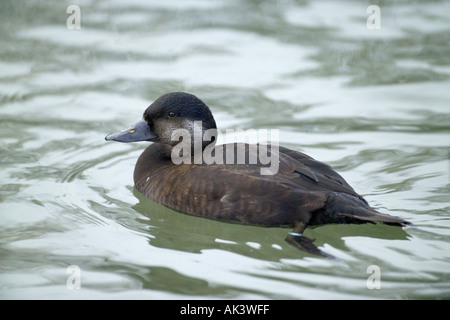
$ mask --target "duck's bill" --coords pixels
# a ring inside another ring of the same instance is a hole
[[[105,137],[105,140],[110,141],[115,141],[129,143],[127,142],[148,141],[155,141],[156,136],[150,133],[149,128],[146,121],[142,120],[125,130],[115,133],[110,134]]]

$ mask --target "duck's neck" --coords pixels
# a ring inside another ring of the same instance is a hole
[[[159,144],[158,142],[158,146],[160,150],[160,153],[163,158],[170,159],[173,147],[169,145],[165,144]]]
[[[161,157],[165,159],[169,159],[173,162],[177,164],[182,162],[187,163],[186,159],[190,158],[194,159],[199,157],[202,159],[204,150],[207,146],[214,147],[216,142],[216,138],[211,142],[195,145],[190,143],[184,144],[181,141],[178,145],[172,146],[173,145],[163,144],[157,143],[159,148]]]

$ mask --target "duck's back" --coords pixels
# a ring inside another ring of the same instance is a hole
[[[327,165],[313,159],[305,154],[282,147],[271,150],[279,161],[275,175],[261,175],[261,168],[270,166],[259,163],[248,164],[248,159],[258,159],[257,150],[245,144],[226,145],[217,150],[223,154],[224,164],[175,164],[167,157],[159,144],[153,144],[144,151],[137,162],[134,175],[135,187],[149,198],[174,210],[188,214],[221,220],[234,221],[251,224],[270,226],[291,226],[299,222],[310,225],[336,222],[341,223],[364,221],[382,221],[401,224],[402,220],[379,213],[369,207],[366,201],[353,190],[344,179]],[[246,164],[237,164],[236,152],[231,165],[225,156],[230,149],[237,150],[244,150],[247,159]]]

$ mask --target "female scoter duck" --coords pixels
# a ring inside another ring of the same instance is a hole
[[[402,226],[409,223],[399,218],[377,212],[337,173],[329,166],[302,153],[279,146],[269,145],[252,145],[238,143],[216,146],[214,132],[216,124],[211,111],[205,103],[194,95],[182,92],[174,92],[163,95],[151,104],[143,114],[143,119],[130,128],[120,132],[108,135],[105,139],[123,142],[146,141],[154,142],[142,153],[137,162],[134,173],[134,180],[136,188],[147,197],[172,209],[187,214],[218,220],[265,226],[289,226],[294,228],[287,236],[286,241],[292,245],[313,254],[328,256],[312,244],[313,241],[302,234],[306,227],[331,223],[352,223],[379,222]],[[261,154],[276,160],[269,169],[268,161],[261,161]]]

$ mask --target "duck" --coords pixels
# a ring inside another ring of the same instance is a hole
[[[107,135],[104,140],[127,143],[141,141],[152,142],[138,158],[134,171],[134,183],[136,189],[150,199],[180,213],[227,222],[268,227],[292,228],[284,240],[291,245],[310,254],[330,257],[332,256],[314,245],[314,240],[303,235],[307,227],[329,224],[348,224],[381,223],[403,227],[411,223],[400,218],[376,210],[343,179],[332,167],[301,152],[274,144],[254,144],[238,142],[217,145],[217,127],[211,109],[195,95],[184,92],[172,92],[163,95],[154,101],[145,111],[142,119],[127,129]],[[273,161],[268,163],[268,154]]]

